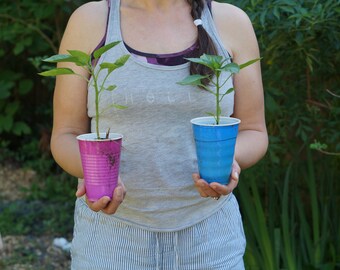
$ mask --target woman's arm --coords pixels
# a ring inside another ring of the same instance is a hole
[[[241,70],[239,74],[235,75],[234,80],[235,95],[234,112],[233,116],[237,118],[241,119],[235,152],[235,158],[242,169],[250,167],[260,160],[266,152],[268,144],[268,137],[265,123],[264,104],[264,100],[260,62],[258,62]],[[260,57],[257,40],[249,17],[240,9],[232,5],[213,2],[212,10],[215,22],[220,35],[225,46],[231,52],[234,63],[241,64]]]
[[[77,76],[71,75],[57,76],[53,104],[53,126],[51,142],[51,150],[54,158],[59,165],[67,172],[76,177],[82,178],[83,174],[80,157],[79,149],[76,136],[90,131],[89,120],[87,113],[87,82],[83,79]],[[67,53],[67,50],[80,50],[89,53],[93,51],[103,36],[105,32],[107,16],[107,5],[105,0],[100,2],[91,2],[84,5],[77,9],[71,16],[65,31],[60,47],[59,54]],[[57,67],[67,67],[72,69],[77,73],[82,75],[88,77],[87,72],[81,68],[71,63],[60,63]]]
[[[233,191],[237,186],[241,170],[250,167],[260,160],[266,152],[268,145],[268,138],[265,121],[264,108],[264,99],[261,72],[261,64],[258,62],[243,69],[234,77],[235,99],[233,116],[237,118],[241,119],[235,150],[235,159],[233,165],[230,181],[228,185],[223,185],[216,183],[209,184],[198,176],[198,174],[193,174],[193,178],[196,187],[202,197],[218,197],[222,195],[226,195]],[[213,17],[219,34],[225,47],[231,55],[235,63],[242,64],[250,60],[260,58],[257,40],[251,23],[248,17],[243,11],[236,7],[228,4],[212,2],[212,7]]]

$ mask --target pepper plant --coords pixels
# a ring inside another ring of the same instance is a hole
[[[82,68],[89,74],[89,78],[75,72],[70,68],[55,68],[39,73],[42,76],[53,76],[53,77],[61,75],[74,75],[79,76],[87,82],[88,86],[92,85],[95,91],[95,109],[96,131],[97,139],[101,139],[99,129],[99,120],[101,112],[99,110],[99,106],[100,94],[104,91],[112,91],[116,89],[116,85],[105,85],[106,80],[113,71],[121,67],[126,63],[130,56],[131,55],[124,55],[120,57],[114,62],[104,62],[100,64],[98,69],[96,69],[96,63],[100,56],[120,43],[122,41],[115,41],[104,46],[94,51],[92,55],[78,50],[68,50],[68,54],[57,54],[43,60],[44,62],[55,63],[59,63],[64,62],[73,63]],[[126,106],[113,103],[108,108],[103,109],[106,110],[112,107],[125,110]],[[98,82],[99,74],[103,71],[107,72],[102,82]],[[108,130],[106,137],[107,137],[109,132]]]
[[[260,60],[260,58],[251,60],[243,64],[239,65],[235,63],[229,61],[231,58],[224,58],[219,55],[212,55],[204,54],[198,58],[185,58],[189,61],[203,65],[209,68],[212,74],[210,75],[203,75],[197,74],[189,75],[177,84],[184,85],[195,85],[200,87],[204,89],[210,93],[215,96],[216,103],[215,104],[215,113],[207,112],[208,115],[213,116],[217,125],[219,125],[222,112],[220,104],[224,97],[235,89],[232,87],[223,92],[221,91],[226,83],[231,79],[233,75],[239,73],[240,70]],[[221,76],[222,72],[230,72],[229,76],[224,80],[221,80]],[[201,80],[208,79],[208,84],[204,84]]]

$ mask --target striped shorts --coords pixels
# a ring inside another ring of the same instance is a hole
[[[234,195],[230,195],[225,205],[218,211],[206,219],[188,228],[172,232],[156,232],[147,230],[118,221],[110,216],[100,212],[96,213],[89,209],[83,199],[78,199],[76,203],[74,237],[71,250],[72,260],[71,269],[76,270],[201,270],[210,270],[244,269],[243,258],[246,243],[241,218],[237,201]]]

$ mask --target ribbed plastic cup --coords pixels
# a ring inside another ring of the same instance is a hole
[[[84,134],[77,136],[81,157],[86,191],[86,195],[89,201],[96,201],[105,195],[112,199],[114,189],[117,185],[118,181],[122,140],[123,135],[116,133],[110,133],[108,139],[102,139],[98,140],[95,133],[91,133],[87,134]],[[101,138],[105,137],[106,133],[100,133]]]
[[[200,177],[209,183],[216,182],[223,184],[228,184],[231,172],[234,155],[237,133],[238,135],[238,128],[240,120],[236,118],[226,117],[221,117],[219,125],[216,125],[214,117],[200,117],[191,120],[195,142],[198,166]]]

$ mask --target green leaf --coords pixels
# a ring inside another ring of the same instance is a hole
[[[65,75],[76,74],[72,69],[68,68],[57,68],[53,69],[39,73],[38,74],[42,76],[52,76]]]
[[[214,70],[217,69],[221,68],[223,59],[223,57],[219,55],[212,55],[204,54],[200,57],[209,67]]]
[[[115,85],[110,85],[110,86],[105,89],[105,90],[110,91],[112,91],[116,89],[118,87]]]
[[[129,59],[130,55],[124,55],[119,58],[113,63],[105,62],[100,64],[100,68],[103,69],[108,69],[108,73],[110,74],[111,73],[116,69],[122,67],[126,62]]]
[[[91,59],[90,55],[78,50],[68,50],[68,51],[70,54],[72,56],[78,59],[78,60],[80,64],[77,65],[81,66],[85,66],[89,64]]]
[[[107,51],[114,47],[122,41],[115,41],[117,42],[113,42],[106,45],[94,51],[93,55],[95,59],[101,58],[100,57],[101,55]]]
[[[285,12],[294,14],[295,11],[292,7],[284,6],[279,7]]]
[[[25,46],[21,43],[17,43],[19,44],[16,44],[13,50],[13,54],[16,56],[20,54],[22,51],[23,53],[24,47]]]
[[[19,102],[11,102],[7,104],[5,111],[6,115],[10,116],[11,117],[17,112],[20,106]]]
[[[261,13],[260,18],[260,22],[262,27],[266,26],[265,25],[266,20],[267,10],[265,10]]]
[[[233,86],[232,88],[230,88],[226,91],[225,95],[229,94],[234,91],[234,90]]]
[[[183,79],[182,81],[178,82],[177,83],[181,85],[199,85],[201,84],[201,80],[208,77],[208,75],[202,76],[204,75],[200,75],[196,74],[194,75],[190,75]]]
[[[214,70],[220,68],[222,64],[223,59],[222,56],[216,55],[212,55],[204,54],[199,58],[184,58],[186,59],[191,62],[192,62],[206,66],[211,69]]]
[[[78,59],[78,58],[75,57],[67,54],[57,54],[59,55],[54,55],[48,58],[42,60],[45,62],[54,63],[65,62],[80,63]]]
[[[110,73],[119,67],[116,64],[107,62],[104,62],[100,64],[100,68],[103,69],[108,69],[109,74]]]
[[[209,67],[205,61],[200,58],[184,58],[187,60],[191,62],[196,63],[207,66]]]
[[[314,150],[326,150],[328,146],[326,145],[328,144],[320,143],[320,142],[315,140],[314,143],[310,144],[310,148]]]
[[[229,63],[227,64],[220,69],[231,73],[232,74],[234,74],[239,73],[240,69],[240,66],[238,64],[234,63]]]
[[[24,79],[26,80],[21,80],[19,83],[19,93],[22,95],[24,95],[31,91],[33,87],[33,81],[29,79]]]
[[[6,130],[4,131],[9,132],[12,128],[13,124],[13,120],[12,116],[7,116],[9,115],[4,116],[0,115],[0,129],[2,130]]]
[[[242,69],[250,65],[251,65],[256,62],[262,59],[263,58],[258,58],[251,60],[244,63],[240,65],[239,64],[240,69]]]
[[[14,134],[19,136],[23,134],[29,134],[31,133],[31,129],[26,123],[22,122],[15,122],[13,126],[13,132]]]
[[[124,55],[122,56],[116,60],[114,64],[119,67],[122,67],[126,63],[130,56],[131,55]]]
[[[205,112],[206,114],[210,116],[215,117],[215,114],[210,112]]]
[[[268,109],[268,112],[272,113],[276,112],[280,110],[280,107],[276,100],[277,100],[277,99],[268,93],[266,93],[265,96],[265,107],[267,111]]]
[[[116,104],[112,104],[112,107],[119,109],[124,109],[129,108],[127,106]]]
[[[10,91],[14,86],[15,85],[14,82],[10,81],[6,81],[0,80],[0,100],[3,99],[5,99],[9,97],[11,93]]]
[[[275,6],[273,10],[273,14],[279,21],[280,19],[280,13],[277,6]]]

